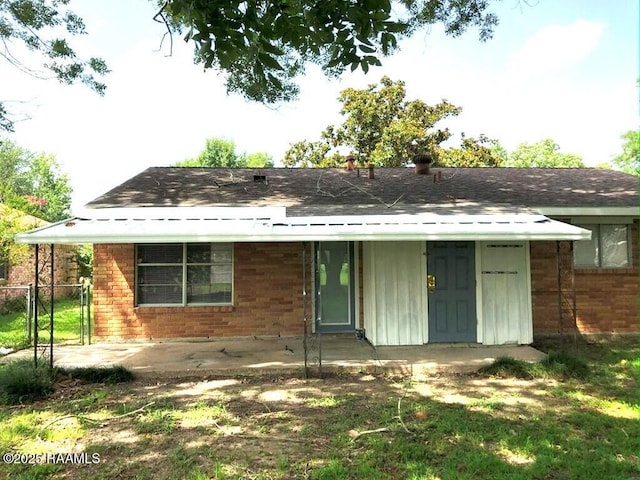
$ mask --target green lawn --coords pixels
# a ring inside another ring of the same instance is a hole
[[[54,307],[54,342],[58,343],[69,342],[80,342],[80,304],[78,298],[65,298],[56,301]],[[27,346],[25,311],[18,311],[0,315],[0,346],[16,348],[22,348]],[[41,309],[39,315],[41,327],[49,325],[48,305],[47,310]],[[39,343],[45,343],[49,341],[49,331],[41,328],[39,334]]]
[[[423,381],[387,376],[357,375],[308,380],[275,376],[142,380],[120,385],[85,385],[62,381],[52,399],[18,407],[0,407],[0,451],[32,454],[83,451],[98,462],[85,465],[4,465],[0,478],[90,478],[94,480],[118,478],[233,479],[478,479],[638,479],[639,400],[637,385],[640,369],[638,343],[631,341],[580,346],[578,355],[589,365],[581,380],[560,367],[533,369],[535,377],[527,379],[481,374],[431,377]]]

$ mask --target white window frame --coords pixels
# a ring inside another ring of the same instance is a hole
[[[182,261],[180,264],[176,263],[150,263],[140,264],[138,260],[139,247],[147,245],[160,245],[157,243],[147,243],[135,244],[135,279],[134,283],[135,293],[135,307],[183,307],[216,306],[233,306],[235,285],[234,278],[235,255],[234,254],[235,247],[234,243],[229,243],[231,250],[231,302],[187,302],[187,295],[188,286],[187,279],[187,271],[189,266],[200,265],[215,265],[215,262],[205,263],[195,263],[187,261],[187,245],[202,243],[200,244],[211,245],[216,242],[188,242],[186,243],[181,243],[182,247]],[[179,265],[182,267],[182,278],[181,282],[182,294],[182,301],[179,303],[140,303],[138,299],[139,285],[138,281],[139,275],[139,266],[177,266]],[[174,242],[173,245],[178,245]]]
[[[586,228],[592,231],[592,238],[596,239],[598,255],[597,265],[592,265],[576,264],[575,245],[574,248],[574,267],[577,269],[626,269],[633,268],[632,248],[631,239],[631,223],[624,221],[617,221],[594,222],[587,218],[582,220],[576,220],[574,224],[580,227]],[[603,251],[601,231],[603,226],[624,226],[626,229],[627,256],[628,264],[623,266],[602,265],[603,257]]]

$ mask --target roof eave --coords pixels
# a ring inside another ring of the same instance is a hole
[[[591,206],[585,207],[573,207],[551,206],[539,206],[530,208],[535,211],[536,211],[545,216],[562,217],[585,216],[629,216],[636,217],[640,216],[640,206],[624,206],[602,207],[595,207]]]
[[[184,235],[179,233],[168,235],[129,235],[125,234],[117,235],[77,235],[59,236],[37,235],[20,235],[16,236],[17,243],[35,244],[89,244],[153,243],[214,242],[285,242],[328,241],[501,241],[534,240],[544,241],[549,240],[588,240],[591,232],[585,231],[572,233],[564,232],[525,232],[488,232],[480,233],[476,232],[428,233],[421,232],[405,233],[345,233],[269,234],[244,235],[236,234],[196,235]]]

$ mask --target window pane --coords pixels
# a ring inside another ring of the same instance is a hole
[[[138,284],[143,285],[147,284],[152,285],[167,285],[169,284],[182,285],[182,266],[138,266]]]
[[[187,249],[187,263],[211,263],[212,252],[211,250],[212,244],[188,244]]]
[[[574,242],[574,262],[576,266],[589,267],[595,267],[599,266],[598,237],[598,225],[578,225],[582,228],[587,229],[592,231],[592,236],[590,240],[582,240]]]
[[[233,260],[232,255],[232,244],[228,243],[222,243],[218,244],[212,244],[213,256],[212,260],[216,263],[226,263],[231,264]]]
[[[138,264],[153,263],[182,263],[183,249],[182,244],[149,244],[145,245],[138,245]]]
[[[231,266],[226,266],[222,267],[216,266],[188,266],[187,271],[187,303],[231,303]]]
[[[601,225],[600,230],[602,254],[602,267],[625,267],[629,265],[628,250],[628,237],[626,225]]]
[[[138,266],[138,304],[165,304],[182,303],[182,266]]]
[[[232,263],[232,244],[228,243],[220,243],[204,244],[201,243],[197,244],[188,244],[187,249],[187,263]]]
[[[139,286],[138,291],[138,304],[182,304],[182,290],[180,286],[168,285],[162,286]]]

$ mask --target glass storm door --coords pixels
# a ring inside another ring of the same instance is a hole
[[[355,327],[354,276],[353,266],[354,260],[354,247],[353,242],[317,242],[315,246],[315,279],[316,291],[315,314],[317,328],[322,332],[336,332],[353,331]]]

